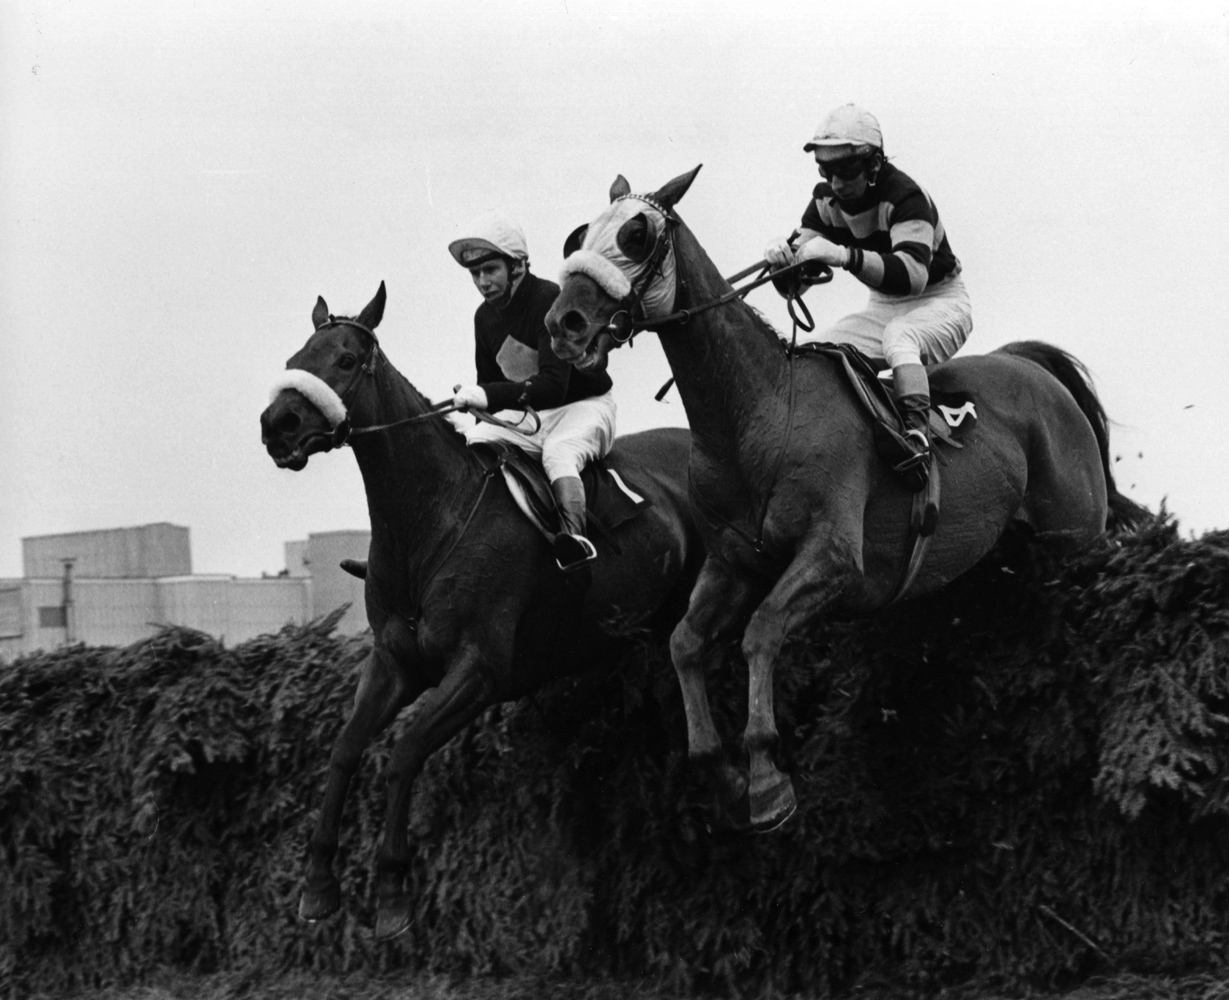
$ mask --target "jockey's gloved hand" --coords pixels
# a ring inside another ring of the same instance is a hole
[[[479,386],[460,387],[454,390],[453,405],[464,408],[481,410],[486,411],[489,407],[488,400],[485,390]]]
[[[788,238],[782,238],[771,241],[766,247],[763,254],[765,262],[774,268],[784,267],[794,262],[794,254],[793,249]]]
[[[799,261],[814,260],[832,267],[844,267],[848,264],[850,256],[849,248],[835,244],[821,236],[816,236],[801,245],[794,253],[794,259]]]

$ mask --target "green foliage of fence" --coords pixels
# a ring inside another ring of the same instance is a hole
[[[682,758],[686,738],[680,699],[663,642],[645,636],[614,671],[560,682],[530,702],[495,708],[431,759],[416,788],[410,822],[417,921],[394,943],[374,944],[368,870],[383,813],[381,769],[396,731],[371,749],[346,811],[338,864],[347,895],[342,915],[310,927],[294,917],[306,843],[366,640],[333,636],[333,619],[227,648],[201,634],[173,628],[125,649],[76,648],[22,659],[0,674],[0,977],[19,992],[133,981],[163,965],[185,970],[275,968],[655,974],[677,989],[829,991],[847,987],[871,970],[919,988],[957,982],[1056,983],[1099,969],[1224,970],[1229,956],[1229,532],[1184,541],[1165,517],[1060,567],[1027,540],[1013,539],[947,592],[873,619],[829,624],[792,646],[777,673],[780,760],[793,775],[801,806],[792,823],[771,836],[738,835],[716,823]],[[745,669],[731,664],[710,678],[716,718],[735,754],[745,715]]]

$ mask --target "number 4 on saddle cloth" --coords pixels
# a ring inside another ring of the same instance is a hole
[[[482,455],[484,464],[490,464],[490,472],[501,471],[514,502],[549,542],[563,528],[554,494],[541,464],[510,443],[495,440],[476,443],[470,447]],[[610,533],[652,505],[652,501],[641,495],[615,471],[600,460],[586,466],[580,476],[585,489],[588,526],[608,542],[617,556],[621,548]],[[366,561],[345,559],[340,564],[343,570],[361,579],[366,577]]]
[[[875,444],[880,455],[894,468],[914,454],[903,436],[903,420],[890,386],[880,375],[883,366],[850,345],[814,342],[796,346],[791,349],[798,355],[816,354],[834,359],[845,373],[854,392],[872,419]],[[965,446],[957,439],[964,436],[975,426],[977,418],[975,402],[970,394],[939,392],[931,390],[930,436],[932,443],[957,448]],[[932,534],[938,522],[940,482],[937,448],[932,446],[930,463],[916,466],[901,474],[903,483],[916,494],[914,513],[915,528],[922,537]],[[781,340],[787,352],[791,350],[789,342]]]

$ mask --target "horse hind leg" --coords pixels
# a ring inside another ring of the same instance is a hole
[[[768,832],[788,821],[798,804],[791,780],[778,770],[771,756],[778,742],[774,704],[774,667],[786,640],[798,626],[820,614],[849,593],[862,579],[860,547],[852,543],[844,544],[829,529],[808,536],[798,548],[788,568],[752,616],[744,635],[743,651],[748,663],[748,719],[743,742],[749,758],[751,826],[758,832]]]
[[[309,844],[309,862],[298,910],[300,918],[312,922],[324,919],[337,911],[341,903],[341,886],[331,867],[338,848],[341,818],[348,787],[367,747],[395,718],[401,707],[413,697],[405,681],[405,675],[389,655],[376,649],[362,667],[352,710],[331,754],[324,798]]]
[[[1062,555],[1077,551],[1105,530],[1108,514],[1108,493],[1106,476],[1092,429],[1085,421],[1074,420],[1064,423],[1052,422],[1035,435],[1028,457],[1028,469],[1024,511],[1028,522],[1050,548]]]

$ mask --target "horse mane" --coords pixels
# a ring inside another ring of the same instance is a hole
[[[377,339],[380,361],[376,370],[378,374],[382,372],[386,374],[388,386],[409,398],[411,404],[416,411],[427,412],[436,405],[432,399],[420,391],[394,364],[381,343]],[[425,422],[434,429],[452,446],[474,462],[478,461],[469,448],[463,432],[447,416],[442,416],[438,419]],[[358,317],[343,317],[359,323]]]
[[[710,271],[715,287],[710,290],[716,298],[733,290],[685,222],[675,212],[674,217],[679,224],[678,236],[683,238],[683,246],[687,253],[689,266],[698,264]],[[745,308],[754,329],[776,348],[784,338],[760,310],[750,304],[744,296],[735,301]],[[682,275],[682,260],[679,252],[680,242],[676,237],[676,264],[680,269],[680,278]],[[700,304],[693,301],[692,306]]]
[[[747,309],[755,316],[758,321],[769,333],[772,337],[778,341],[787,339],[771,322],[759,309],[744,299],[742,300]]]

